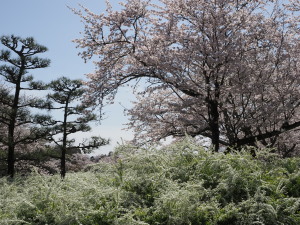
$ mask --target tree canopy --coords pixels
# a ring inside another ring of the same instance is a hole
[[[0,74],[4,79],[6,86],[2,86],[0,92],[1,97],[0,102],[0,125],[6,128],[4,133],[0,135],[0,143],[7,147],[7,163],[8,167],[7,174],[13,177],[15,171],[14,167],[16,159],[15,152],[16,148],[20,146],[33,143],[46,136],[48,131],[45,127],[50,118],[50,117],[43,115],[34,115],[30,112],[30,108],[39,108],[41,109],[48,108],[49,103],[40,98],[27,96],[25,92],[31,90],[39,90],[43,89],[42,83],[33,81],[33,76],[28,74],[30,70],[49,67],[50,60],[37,57],[36,55],[47,51],[46,47],[39,44],[32,38],[23,38],[12,35],[10,36],[4,36],[0,37],[0,43],[6,47],[6,49],[0,51],[0,62],[3,62],[0,66]]]
[[[83,157],[79,157],[78,154],[89,153],[93,150],[103,145],[108,144],[108,140],[96,136],[89,139],[84,139],[81,143],[75,144],[75,138],[70,139],[68,136],[77,132],[83,132],[90,131],[91,128],[88,123],[97,117],[92,112],[89,105],[81,101],[86,90],[81,80],[73,80],[66,77],[61,77],[53,81],[49,84],[34,80],[33,76],[29,74],[29,70],[44,68],[49,67],[50,61],[36,56],[47,51],[46,47],[39,44],[32,38],[23,38],[13,35],[0,37],[1,44],[6,48],[0,51],[0,76],[2,77],[0,85],[0,175],[8,175],[13,178],[17,167],[23,171],[32,165],[38,166],[44,172],[51,172],[56,171],[56,163],[55,159],[59,159],[61,163],[60,167],[62,179],[65,177],[67,167],[66,162],[71,157],[67,157],[67,154],[77,157],[76,161],[84,161]],[[60,109],[63,115],[61,119],[53,118],[51,114],[40,114],[40,109],[45,109],[49,111],[55,109]],[[32,96],[29,91],[36,91]],[[41,93],[42,89],[47,92]],[[3,172],[4,168],[8,171]],[[1,161],[5,160],[6,164]]]
[[[129,112],[131,119],[130,127],[135,129],[137,138],[154,140],[168,136],[199,135],[210,138],[216,152],[220,149],[220,145],[238,148],[243,145],[285,146],[288,151],[298,146],[298,141],[292,136],[299,135],[296,128],[300,126],[299,109],[299,28],[299,17],[296,12],[299,8],[299,1],[273,1],[269,0],[249,1],[231,1],[181,0],[177,1],[167,0],[151,1],[130,0],[123,2],[121,10],[114,10],[108,2],[106,13],[96,14],[84,7],[74,12],[82,18],[85,24],[84,36],[75,41],[82,50],[81,55],[86,61],[95,57],[97,70],[89,76],[89,100],[98,103],[100,107],[113,100],[119,88],[128,83],[135,85],[141,78],[147,85],[141,92],[135,106]]]
[[[64,178],[66,174],[66,155],[72,153],[90,153],[91,151],[109,143],[109,141],[102,138],[94,136],[89,140],[87,139],[75,144],[75,139],[68,138],[70,135],[78,132],[86,132],[92,130],[88,123],[96,119],[96,115],[92,113],[89,105],[85,104],[81,101],[85,92],[85,88],[82,80],[72,80],[66,77],[61,77],[56,80],[53,80],[48,86],[54,92],[49,94],[47,98],[57,105],[50,109],[61,109],[63,113],[62,120],[56,120],[55,125],[51,129],[51,136],[50,140],[55,143],[56,147],[58,147],[61,153],[60,159],[61,163],[60,167],[61,173],[61,177]],[[57,138],[56,134],[62,134],[60,138]]]

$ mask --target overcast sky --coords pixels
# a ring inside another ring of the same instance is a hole
[[[94,65],[90,62],[85,64],[78,54],[78,50],[72,40],[81,37],[80,32],[83,32],[83,25],[79,17],[72,12],[67,6],[74,8],[78,8],[80,3],[95,13],[99,13],[105,11],[105,0],[0,0],[0,36],[13,34],[22,37],[34,37],[38,43],[46,46],[50,50],[46,53],[39,56],[51,59],[51,64],[49,68],[32,71],[32,73],[37,80],[41,80],[48,82],[62,76],[66,76],[75,79],[85,79],[85,75],[94,71]],[[106,153],[112,150],[121,139],[128,140],[132,138],[132,132],[122,130],[125,126],[127,119],[123,114],[124,107],[120,106],[130,107],[130,102],[133,98],[129,89],[124,89],[117,95],[116,104],[106,108],[107,119],[101,122],[101,125],[94,126],[93,132],[87,135],[100,135],[106,138],[110,138],[112,141],[111,145],[104,147],[95,153],[99,154]],[[111,0],[110,2],[114,7],[118,7],[119,0]],[[82,133],[77,136],[82,137]],[[1,45],[0,49],[4,48]]]

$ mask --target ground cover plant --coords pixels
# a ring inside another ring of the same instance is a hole
[[[63,181],[59,175],[50,176],[40,175],[33,172],[30,176],[22,177],[17,174],[13,181],[7,178],[0,178],[0,224],[6,225],[29,224],[82,224],[86,225],[107,224],[210,224],[246,224],[300,224],[300,158],[294,158],[283,159],[267,150],[258,151],[257,157],[253,158],[248,149],[230,154],[216,153],[204,149],[191,140],[187,139],[176,144],[160,149],[150,147],[143,149],[132,146],[119,146],[110,160],[103,161],[88,168],[83,172],[69,173]]]

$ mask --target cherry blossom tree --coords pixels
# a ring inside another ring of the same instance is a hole
[[[177,1],[167,0],[152,1],[148,0],[127,0],[120,10],[114,10],[108,2],[106,13],[96,14],[84,7],[73,11],[82,17],[85,24],[85,31],[82,38],[75,40],[79,48],[82,48],[81,55],[85,61],[95,57],[97,69],[94,73],[88,75],[90,91],[87,96],[89,101],[97,102],[100,107],[112,102],[119,88],[126,84],[135,84],[141,80],[145,83],[134,108],[128,111],[131,117],[130,126],[136,129],[137,136],[142,135],[152,139],[157,139],[168,136],[180,136],[185,134],[200,135],[210,138],[215,151],[219,151],[220,145],[239,148],[244,145],[255,145],[260,144],[274,146],[282,136],[300,126],[299,109],[299,30],[297,12],[300,1],[279,1],[264,0],[246,1],[222,0],[181,0]]]

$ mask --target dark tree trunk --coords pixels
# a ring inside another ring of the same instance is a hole
[[[8,148],[8,152],[7,165],[7,175],[11,177],[12,179],[14,176],[15,171],[14,168],[15,159],[14,152],[14,146],[10,145]]]
[[[220,143],[220,138],[219,123],[219,119],[218,104],[216,100],[213,100],[209,101],[209,107],[208,105],[209,111],[209,125],[211,133],[211,139],[213,147],[215,152],[217,152],[219,151]]]
[[[208,124],[210,129],[212,145],[215,152],[219,151],[220,143],[220,139],[219,120],[219,105],[218,101],[220,96],[220,90],[219,84],[217,80],[214,80],[214,88],[211,87],[211,77],[207,76],[206,76],[207,96],[206,100],[208,111]]]
[[[15,116],[16,118],[14,111],[11,115],[9,126],[8,139],[8,150],[7,167],[7,175],[13,178],[15,172],[14,168],[15,158],[15,152],[14,154],[15,148],[14,138],[15,120]]]
[[[68,110],[69,96],[66,101],[66,104],[64,109],[64,113],[63,130],[63,140],[62,147],[61,152],[62,150],[61,157],[61,178],[64,179],[66,174],[66,158],[67,140],[67,124]]]
[[[65,164],[66,160],[66,148],[63,147],[62,149],[61,162],[61,173],[60,171],[61,175],[61,178],[64,179],[66,174],[66,162]]]
[[[16,83],[16,87],[12,110],[10,117],[10,120],[8,130],[8,149],[7,168],[7,174],[12,178],[14,177],[15,171],[15,140],[14,133],[16,125],[18,110],[19,99],[21,87],[20,88],[21,83],[21,79],[24,69],[25,68],[21,67],[17,82]],[[22,63],[25,64],[24,59],[23,59]]]

